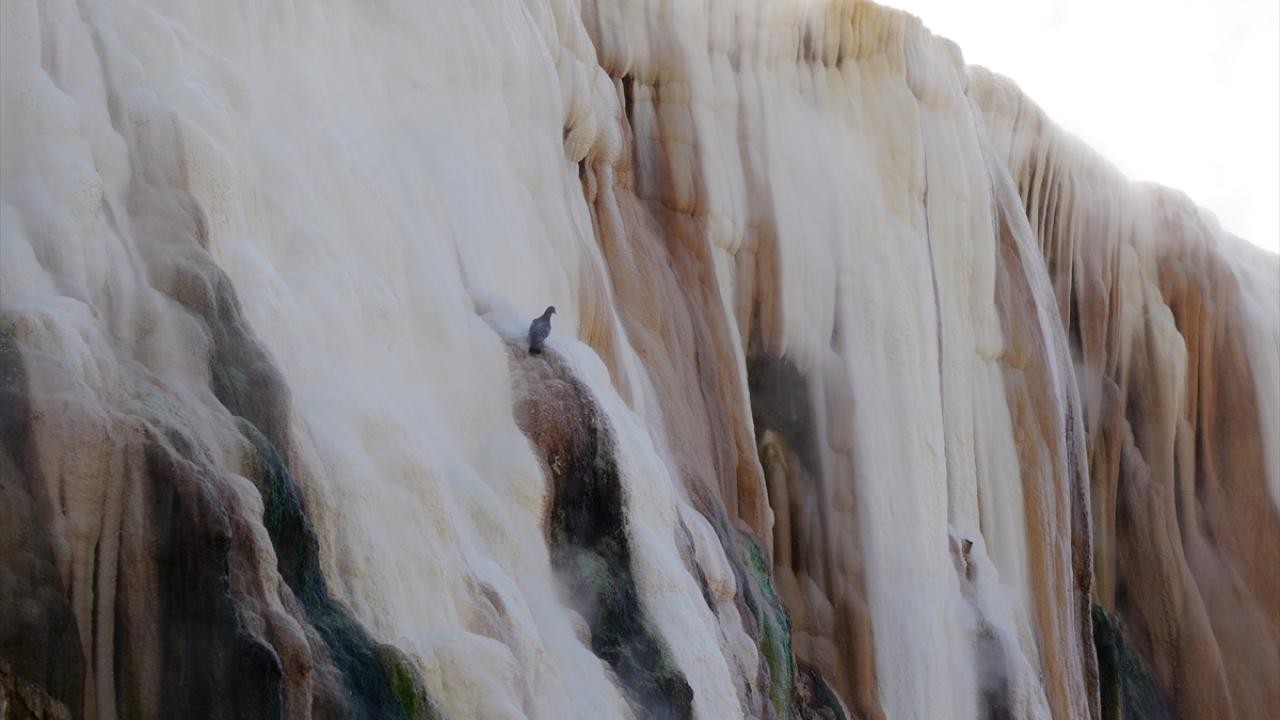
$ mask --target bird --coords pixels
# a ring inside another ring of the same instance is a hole
[[[551,331],[551,317],[556,311],[554,306],[548,306],[541,316],[533,320],[530,326],[528,335],[529,347],[530,354],[541,354],[543,343]]]

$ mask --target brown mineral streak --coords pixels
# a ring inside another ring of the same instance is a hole
[[[1280,704],[1280,517],[1266,486],[1267,471],[1257,389],[1244,344],[1244,296],[1223,251],[1224,233],[1207,225],[1187,198],[1163,188],[1130,185],[1116,171],[1060,131],[1004,81],[977,70],[972,92],[995,143],[1007,143],[1010,166],[1057,292],[1059,314],[1072,339],[1086,410],[1098,602],[1127,622],[1127,632],[1182,717],[1267,718]]]
[[[1084,563],[1087,582],[1089,558],[1065,556],[1062,539],[1072,538],[1080,529],[1072,523],[1070,512],[1073,478],[1067,467],[1069,453],[1054,414],[1062,412],[1051,392],[1053,380],[1048,373],[1048,356],[1052,352],[1036,323],[1036,300],[1025,276],[1023,261],[1009,225],[1008,210],[997,202],[998,266],[996,296],[1006,344],[1002,367],[1023,482],[1024,513],[1027,519],[1028,563],[1031,576],[1041,580],[1034,585],[1034,611],[1045,690],[1055,717],[1071,717],[1080,713],[1071,711],[1073,697],[1067,693],[1072,657],[1085,658],[1090,700],[1096,698],[1097,671],[1092,662],[1093,648],[1076,637],[1074,623],[1086,622],[1090,587],[1077,585],[1072,570],[1076,563]],[[1090,709],[1096,715],[1096,705]]]
[[[807,522],[812,506],[788,508],[786,496],[802,484],[800,462],[786,464],[785,475],[767,489],[750,423],[740,356],[731,346],[730,318],[721,299],[706,222],[693,209],[673,208],[658,185],[652,201],[638,198],[633,157],[662,148],[660,137],[653,148],[637,145],[628,116],[618,117],[626,150],[612,167],[597,162],[584,169],[584,186],[592,207],[593,225],[607,263],[626,335],[654,382],[665,425],[665,437],[696,507],[714,520],[713,504],[722,504],[730,518],[775,552],[773,568],[780,593],[792,615],[796,658],[815,663],[836,690],[869,719],[882,717],[876,693],[870,622],[866,608],[853,527],[845,527],[830,539],[843,538],[837,546],[821,536],[828,533],[812,529],[797,537],[813,534],[819,541],[795,546],[787,533],[801,530],[794,521]],[[738,335],[768,347],[777,323],[777,247],[766,227],[748,230],[755,236],[735,258],[739,271]],[[662,87],[637,88],[631,78],[619,81],[621,106],[627,106],[626,93],[639,93],[661,103]],[[825,597],[814,605],[798,581],[810,566]],[[828,488],[847,481],[848,473],[833,472]],[[836,562],[852,563],[852,571],[834,570]],[[666,165],[661,154],[648,164]],[[761,352],[760,346],[743,348],[741,352]],[[695,187],[706,181],[695,176]]]

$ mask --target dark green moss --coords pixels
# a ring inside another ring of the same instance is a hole
[[[1174,720],[1177,716],[1167,695],[1161,690],[1142,658],[1126,641],[1123,624],[1119,616],[1109,613],[1099,605],[1092,605],[1092,614],[1095,648],[1097,653],[1100,681],[1101,716],[1103,720]]]
[[[738,543],[744,567],[751,580],[745,584],[744,598],[756,621],[759,647],[769,669],[769,697],[777,718],[781,720],[792,717],[795,666],[791,643],[791,630],[789,618],[773,586],[771,572],[762,549],[747,535],[738,532]]]
[[[583,457],[571,460],[556,479],[552,516],[552,562],[570,585],[571,595],[581,599],[578,604],[592,630],[592,649],[613,668],[633,701],[651,718],[690,718],[693,692],[670,656],[669,650],[641,607],[636,588],[622,502],[621,486],[610,443],[593,421],[588,464]]]
[[[377,647],[377,652],[385,670],[392,680],[393,693],[405,717],[411,720],[436,720],[442,715],[431,699],[422,679],[403,652],[391,645],[383,644]]]
[[[419,706],[419,696],[416,691],[412,673],[405,666],[398,665],[393,668],[393,691],[397,700],[407,716],[414,716]]]
[[[342,674],[347,687],[348,711],[361,717],[378,718],[435,718],[423,683],[409,663],[377,643],[338,601],[332,597],[319,564],[319,543],[305,512],[302,496],[283,458],[272,443],[246,418],[237,418],[239,429],[251,448],[246,474],[257,486],[264,502],[264,524],[275,548],[280,575],[305,607],[308,620],[326,644],[330,656]]]
[[[328,657],[342,676],[343,689],[312,708],[316,714],[347,717],[388,718],[433,717],[419,712],[430,702],[406,705],[399,676],[407,674],[413,688],[425,688],[409,662],[386,662],[388,655],[340,603],[332,597],[319,563],[319,543],[306,512],[304,499],[288,463],[290,400],[285,383],[264,349],[249,332],[230,281],[214,266],[179,267],[172,295],[205,323],[210,337],[211,391],[235,418],[248,446],[245,474],[256,483],[264,502],[264,523],[274,547],[280,574],[305,609],[307,619],[323,640]],[[331,688],[318,688],[318,692],[332,692]]]
[[[562,396],[544,398],[548,403],[561,403],[570,410],[559,415],[554,433],[526,422],[524,430],[535,442],[542,441],[540,448],[551,471],[552,497],[548,531],[552,564],[567,587],[569,598],[590,627],[592,651],[612,667],[623,689],[643,718],[691,718],[693,691],[672,658],[668,646],[646,614],[638,598],[624,508],[623,488],[615,458],[613,439],[587,389],[563,368],[556,367],[563,382],[555,385]]]

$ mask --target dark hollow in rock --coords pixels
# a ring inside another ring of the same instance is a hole
[[[772,430],[780,435],[797,455],[809,477],[821,477],[815,428],[815,415],[811,404],[808,381],[795,366],[786,360],[770,355],[751,355],[747,361],[748,385],[757,446],[765,430]]]

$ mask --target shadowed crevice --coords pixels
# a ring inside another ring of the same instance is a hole
[[[20,718],[24,707],[35,717],[36,708],[27,706],[28,698],[36,704],[78,709],[83,695],[84,663],[79,640],[79,629],[57,570],[48,529],[52,524],[51,512],[37,460],[26,369],[10,320],[0,318],[0,685],[12,704],[12,712]]]
[[[806,473],[811,477],[819,477],[821,472],[816,441],[815,414],[811,403],[808,381],[792,363],[771,355],[752,355],[747,360],[747,372],[752,414],[758,447],[766,430],[771,430],[780,435],[800,460]]]

